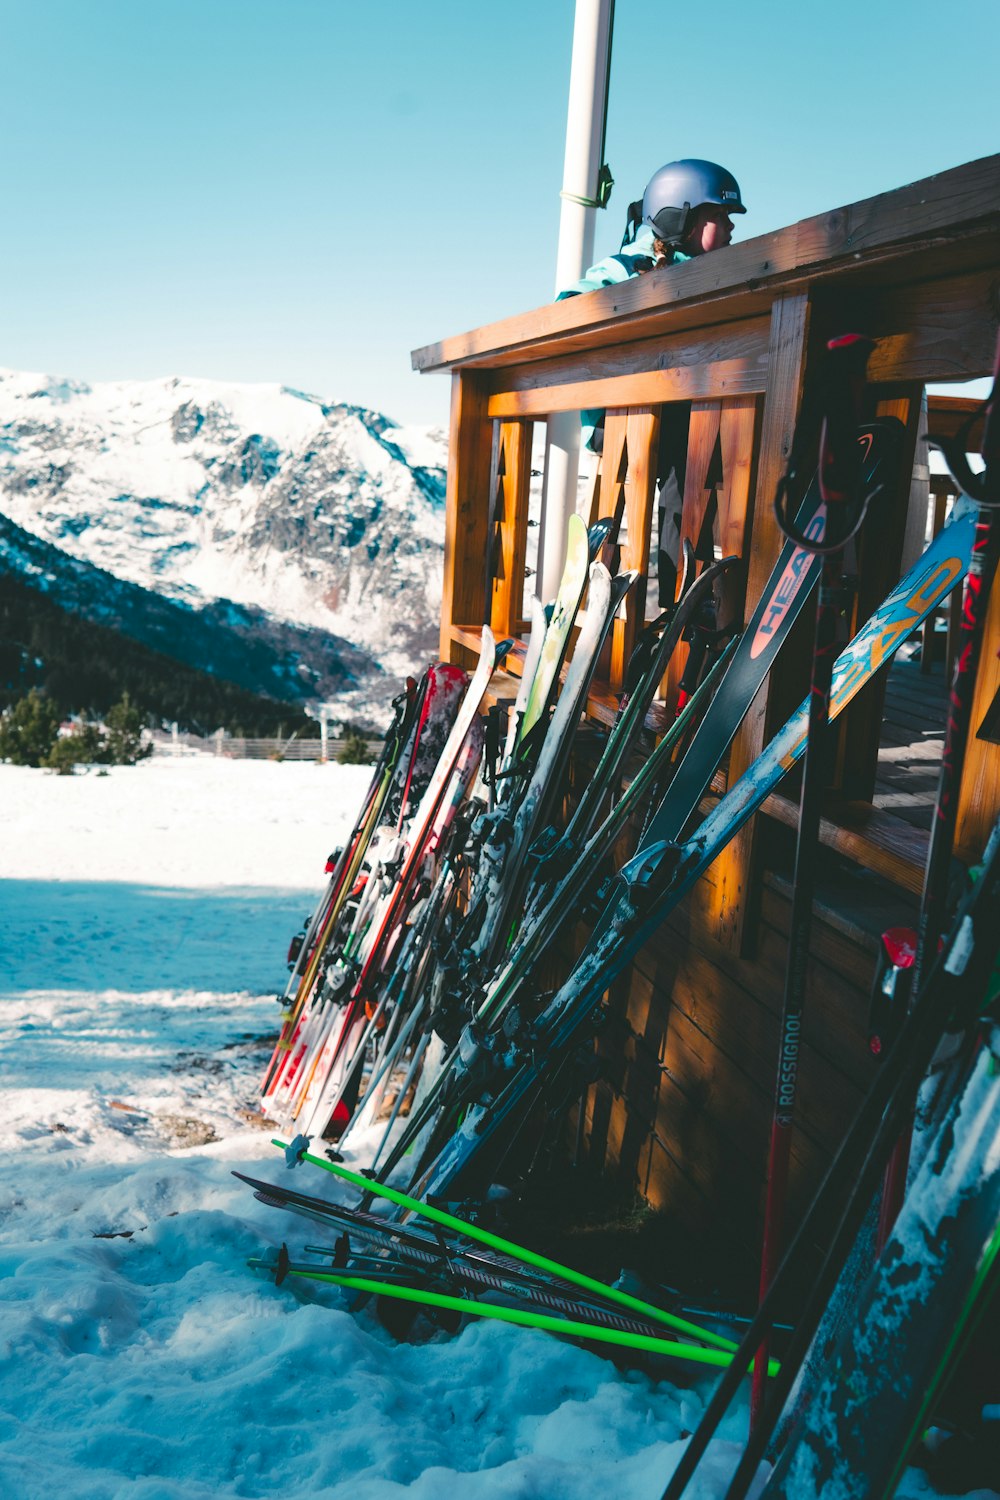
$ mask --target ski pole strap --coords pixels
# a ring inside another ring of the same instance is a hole
[[[867,361],[874,347],[873,341],[861,335],[848,334],[829,341],[828,350],[825,407],[820,440],[819,480],[821,495],[825,502],[845,504],[856,498],[860,487],[860,464],[855,435],[861,419]]]
[[[381,1183],[374,1182],[347,1168],[311,1154],[304,1137],[298,1136],[290,1143],[273,1138],[271,1143],[284,1152],[289,1167],[304,1160],[354,1185],[364,1193],[380,1197],[431,1221],[511,1255],[537,1268],[559,1276],[584,1288],[653,1318],[689,1336],[731,1352],[737,1345],[731,1340],[707,1330],[590,1277],[533,1252],[475,1225]]]
[[[601,1325],[564,1319],[520,1309],[482,1303],[473,1300],[334,1271],[310,1270],[289,1266],[286,1275],[331,1284],[377,1296],[385,1296],[417,1304],[543,1330],[562,1335],[638,1349],[651,1353],[717,1367],[727,1367],[732,1363],[733,1353],[719,1349],[708,1349],[664,1339],[607,1328]],[[776,1375],[780,1368],[778,1361],[771,1361],[770,1374]]]
[[[974,409],[951,437],[928,435],[927,442],[941,452],[951,475],[961,490],[981,506],[989,508],[1000,507],[1000,381],[1000,334],[998,334],[992,386],[987,398]],[[986,469],[978,473],[972,470],[967,458],[968,438],[973,426],[985,415],[985,421],[980,451],[986,462]]]
[[[858,439],[858,428],[861,422],[867,360],[875,345],[872,340],[861,334],[846,334],[830,340],[813,401],[807,402],[796,426],[788,467],[775,492],[774,511],[781,533],[804,550],[823,557],[839,552],[860,531],[872,502],[884,489],[881,484],[862,497],[862,463],[865,456]],[[820,422],[820,450],[818,480],[825,511],[822,522],[805,533],[796,526],[790,512],[790,500],[806,457],[818,407]],[[854,518],[846,527],[840,507],[854,506]]]

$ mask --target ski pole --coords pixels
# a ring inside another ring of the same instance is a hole
[[[430,1042],[431,1036],[430,1032],[425,1032],[415,1048],[411,1062],[402,1084],[394,1101],[386,1127],[378,1147],[372,1158],[371,1170],[375,1170],[383,1148],[390,1138],[393,1127],[416,1074],[422,1062],[424,1054]]]
[[[720,1349],[711,1349],[650,1336],[628,1333],[595,1324],[573,1321],[520,1309],[482,1303],[466,1298],[447,1295],[339,1272],[329,1272],[289,1266],[287,1275],[330,1284],[376,1296],[385,1296],[408,1302],[526,1327],[532,1327],[564,1336],[627,1347],[714,1367],[725,1367],[732,1363],[733,1355]],[[270,1263],[254,1260],[248,1263],[255,1269],[274,1270]]]
[[[870,339],[851,334],[830,341],[823,378],[824,411],[820,440],[819,483],[825,510],[819,535],[803,536],[792,532],[776,498],[778,521],[787,536],[808,551],[820,551],[823,557],[816,617],[807,730],[797,835],[789,941],[775,1093],[772,1116],[759,1297],[764,1298],[778,1264],[787,1190],[803,1019],[807,989],[807,969],[822,803],[828,781],[829,715],[833,666],[840,646],[847,596],[843,573],[844,549],[857,531],[873,495],[861,497],[861,454],[855,437],[860,420],[867,360],[874,346]],[[757,1421],[764,1396],[767,1346],[764,1342],[754,1376],[751,1401],[751,1423]]]

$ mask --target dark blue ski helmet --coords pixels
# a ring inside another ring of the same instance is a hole
[[[684,159],[663,165],[647,183],[642,202],[642,221],[652,229],[656,237],[668,243],[677,243],[684,237],[692,210],[704,204],[718,205],[730,213],[746,213],[739,186],[732,174],[720,165],[702,159]]]

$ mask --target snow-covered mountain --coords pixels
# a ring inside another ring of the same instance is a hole
[[[351,696],[351,711],[385,712],[388,685],[419,666],[436,650],[443,551],[445,441],[443,433],[399,426],[383,415],[275,385],[241,385],[182,378],[97,384],[0,370],[0,512],[60,551],[199,612],[227,600],[261,615],[260,631],[290,626],[344,639],[373,664],[368,694],[359,680]]]

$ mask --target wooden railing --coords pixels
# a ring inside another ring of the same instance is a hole
[[[881,600],[923,547],[929,500],[926,385],[985,376],[991,367],[1000,303],[1000,157],[991,157],[700,258],[452,338],[413,353],[415,369],[453,373],[441,650],[444,658],[469,663],[484,620],[502,635],[522,636],[533,424],[554,412],[603,407],[607,413],[597,512],[612,513],[624,488],[626,527],[622,564],[647,575],[655,506],[659,431],[664,403],[691,403],[681,533],[697,543],[711,523],[715,544],[744,558],[745,610],[753,609],[781,547],[771,502],[787,459],[804,388],[826,339],[847,330],[866,332],[877,341],[869,366],[875,414],[896,414],[906,432],[902,479],[862,546],[857,622]],[[923,850],[911,829],[871,805],[882,710],[882,686],[875,682],[846,713],[835,798],[822,833],[832,847],[911,890],[920,890]],[[748,712],[730,753],[730,780],[747,767],[805,690],[804,653],[793,642]],[[757,872],[755,819],[712,867],[713,920],[731,949],[744,946]],[[963,784],[958,832],[960,851],[974,857],[1000,804],[1000,748],[974,738]],[[633,590],[615,627],[606,680],[595,685],[589,712],[607,720],[645,610],[643,586]],[[1000,687],[1000,589],[994,596],[975,709],[977,725]],[[795,820],[794,808],[779,795],[764,810],[785,822]],[[934,421],[957,421],[946,402],[931,398]],[[667,709],[678,678],[676,667],[667,688]]]

